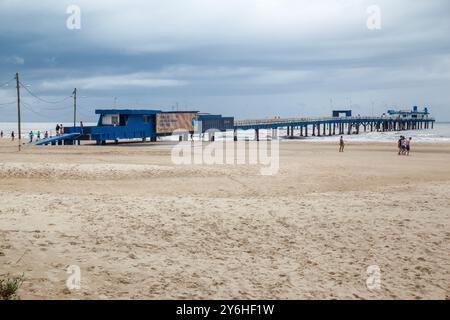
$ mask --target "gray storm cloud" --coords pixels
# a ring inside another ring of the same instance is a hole
[[[94,108],[111,106],[113,97],[119,97],[121,102],[132,107],[154,106],[170,108],[175,103],[209,112],[218,112],[244,117],[279,115],[283,116],[328,114],[332,106],[348,105],[367,113],[373,104],[379,114],[389,106],[408,107],[414,105],[430,105],[434,114],[444,120],[450,120],[448,87],[450,83],[449,1],[360,1],[228,0],[108,1],[42,1],[38,2],[2,0],[0,5],[0,82],[10,79],[17,70],[33,92],[50,99],[67,96],[75,86],[88,97],[80,106],[87,114]],[[77,4],[81,10],[81,30],[71,30],[66,27],[67,6]],[[375,3],[381,10],[381,30],[367,29],[367,8]],[[65,112],[50,113],[32,98],[24,96],[37,112],[47,113],[49,117],[65,117]],[[8,86],[0,89],[0,100],[7,102],[14,98],[14,91]],[[0,113],[5,120],[14,120],[15,111],[2,108]]]

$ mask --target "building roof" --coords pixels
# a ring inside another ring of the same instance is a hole
[[[200,111],[162,111],[159,113],[197,113]]]
[[[423,111],[419,111],[417,106],[415,106],[410,110],[388,110],[387,113],[391,115],[397,114],[404,115],[429,115],[430,113],[427,107],[424,108]]]
[[[130,115],[151,115],[156,114],[161,112],[161,110],[145,110],[125,109],[96,109],[94,114],[111,114]]]

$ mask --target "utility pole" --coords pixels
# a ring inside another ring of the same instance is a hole
[[[74,129],[76,126],[76,103],[77,93],[77,89],[75,88],[73,92],[74,102]]]
[[[17,102],[18,120],[18,147],[19,153],[21,150],[21,120],[20,101],[20,90],[19,73],[16,73],[16,80],[17,98]]]

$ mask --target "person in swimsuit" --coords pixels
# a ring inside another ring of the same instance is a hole
[[[407,145],[407,139],[404,137],[403,136],[402,143],[402,155],[406,155]]]
[[[406,155],[409,156],[410,150],[410,148],[412,137],[409,137],[409,139],[405,139],[406,149]]]
[[[398,141],[398,155],[401,155],[402,149],[402,142],[403,138],[401,135]]]

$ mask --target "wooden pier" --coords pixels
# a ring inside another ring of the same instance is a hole
[[[379,117],[369,116],[354,116],[350,117],[333,117],[311,118],[260,119],[250,120],[235,120],[234,125],[234,140],[237,140],[237,130],[255,130],[255,139],[259,141],[259,129],[265,129],[267,130],[272,129],[272,135],[275,136],[278,128],[286,128],[288,137],[295,137],[295,132],[297,132],[297,136],[303,137],[314,136],[325,136],[358,134],[361,132],[378,132],[393,131],[412,130],[433,129],[434,125],[435,119],[430,117],[423,118],[411,117],[395,117],[383,116]]]

